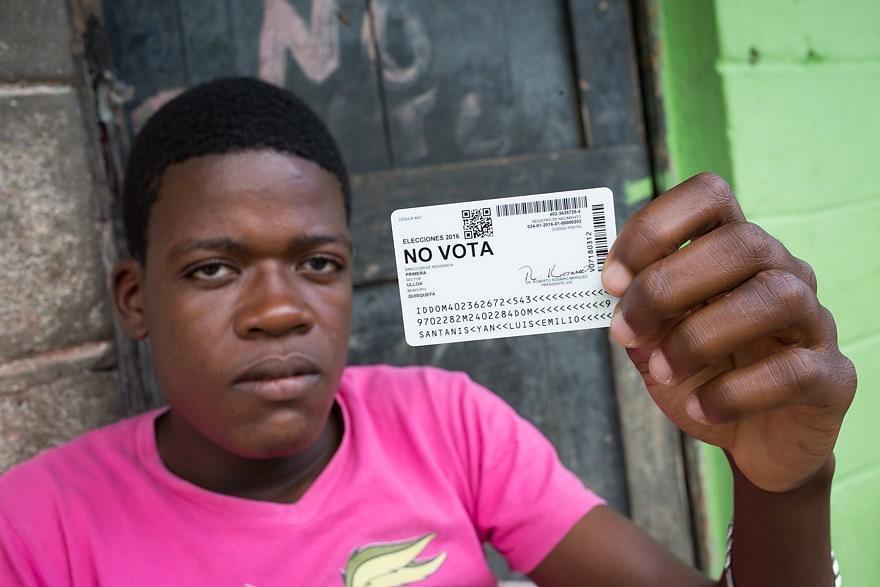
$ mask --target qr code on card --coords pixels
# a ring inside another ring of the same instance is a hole
[[[462,222],[463,226],[463,238],[467,240],[472,239],[493,236],[493,225],[490,208],[486,207],[485,208],[469,209],[465,209],[461,211]]]

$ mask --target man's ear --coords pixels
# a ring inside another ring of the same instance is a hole
[[[111,278],[111,283],[113,303],[116,316],[126,333],[133,339],[142,340],[148,335],[147,323],[144,308],[144,268],[138,261],[129,258],[119,260],[115,263]]]

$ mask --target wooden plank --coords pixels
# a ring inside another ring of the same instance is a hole
[[[438,204],[495,197],[502,197],[588,187],[609,186],[616,194],[616,210],[624,218],[628,207],[622,196],[626,182],[640,180],[650,175],[644,146],[627,146],[589,151],[581,150],[446,165],[417,169],[406,169],[353,176],[352,232],[357,252],[355,264],[355,283],[396,279],[396,273],[389,216],[394,209],[421,205]]]
[[[700,464],[700,441],[682,434],[684,448],[687,484],[690,498],[690,507],[692,522],[691,536],[695,546],[695,563],[699,569],[707,573],[714,572],[710,567],[712,560],[719,560],[724,555],[716,552],[715,544],[710,531],[705,492],[705,482]]]
[[[236,44],[232,42],[233,34],[232,23],[226,2],[214,0],[178,0],[184,63],[188,74],[188,85],[193,85],[213,79],[236,74]]]
[[[352,327],[349,343],[349,364],[361,364],[384,363],[399,365],[411,365],[417,362],[416,350],[405,342],[404,337],[398,286],[396,282],[355,288],[354,294]]]
[[[508,62],[517,122],[514,154],[546,152],[586,146],[585,138],[579,115],[578,89],[573,73],[572,53],[569,40],[565,32],[568,26],[565,0],[548,0],[541,2],[530,0],[519,0],[502,2],[506,22]]]
[[[607,500],[610,506],[625,515],[629,514],[630,506],[624,472],[625,464],[618,413],[618,407],[613,389],[606,329],[552,334],[547,336],[548,351],[546,361],[549,383],[558,404],[560,436],[557,445],[562,460],[585,484]]]
[[[635,46],[628,2],[603,0],[569,0],[570,19],[573,43],[575,49],[578,84],[585,107],[582,111],[591,147],[641,143],[645,142]]]
[[[226,10],[230,18],[230,27],[232,36],[229,42],[235,46],[236,69],[237,74],[259,76],[259,57],[260,35],[264,18],[264,1],[232,0],[224,0]]]
[[[641,528],[688,564],[694,564],[694,554],[690,523],[690,513],[686,486],[685,469],[679,430],[654,403],[646,390],[642,379],[622,347],[611,341],[614,379],[626,465],[626,471],[631,509],[630,518]]]
[[[671,180],[671,166],[666,139],[666,121],[661,79],[662,71],[661,54],[660,13],[660,0],[636,0],[632,3],[638,51],[640,76],[648,139],[652,160],[655,183],[661,190],[666,188],[665,182]]]
[[[115,66],[121,79],[134,87],[134,96],[129,106],[129,111],[145,100],[161,91],[169,88],[185,86],[187,82],[185,62],[181,42],[177,0],[156,0],[148,3],[137,0],[112,0],[104,3],[106,29],[112,50]]]
[[[228,0],[237,57],[237,71],[242,74],[258,76],[286,87],[298,95],[321,116],[340,145],[345,160],[352,173],[389,168],[376,67],[367,48],[372,44],[371,29],[367,16],[366,3],[362,0],[267,0],[263,2],[248,0]]]
[[[521,415],[530,421],[555,444],[559,441],[558,417],[554,396],[549,392],[547,371],[543,360],[546,356],[546,340],[539,336],[496,339],[417,347],[419,363],[432,365],[452,370],[465,371],[477,382],[499,395]]]
[[[394,160],[400,167],[573,148],[582,145],[576,96],[565,33],[564,6],[561,0],[537,2],[530,0],[488,0],[456,3],[453,11],[447,3],[426,0],[373,0],[372,5]]]

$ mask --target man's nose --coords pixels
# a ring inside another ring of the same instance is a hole
[[[236,316],[235,325],[236,332],[240,338],[253,338],[265,336],[276,337],[292,333],[304,334],[310,331],[314,323],[314,317],[303,296],[302,285],[294,271],[288,267],[277,267],[258,271],[244,290]]]

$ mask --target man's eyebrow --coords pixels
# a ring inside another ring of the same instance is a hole
[[[307,234],[293,237],[288,240],[287,247],[288,251],[296,251],[313,248],[325,244],[341,244],[351,251],[352,247],[352,243],[349,237],[339,234]]]
[[[208,250],[226,252],[233,255],[243,256],[249,252],[247,247],[241,242],[225,237],[202,239],[185,241],[173,246],[168,253],[167,258],[171,259],[196,250]],[[287,243],[287,251],[294,252],[312,248],[326,244],[341,244],[351,251],[352,247],[351,241],[347,236],[330,234],[314,234],[310,235],[298,235],[289,239]]]

